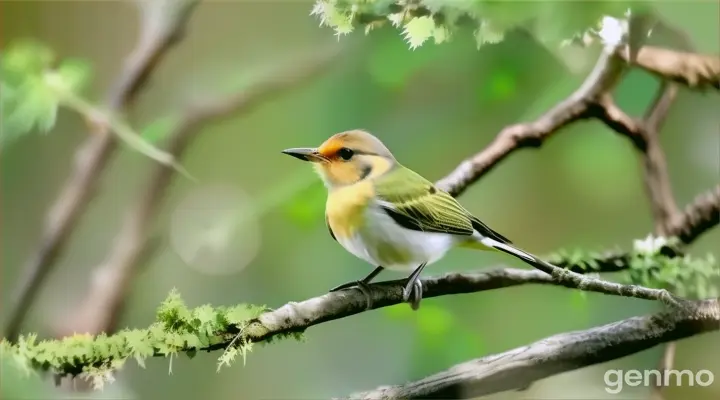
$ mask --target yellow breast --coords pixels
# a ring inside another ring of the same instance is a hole
[[[350,237],[362,227],[364,223],[365,211],[374,194],[373,184],[369,181],[363,181],[352,185],[346,186],[334,189],[329,192],[326,205],[326,214],[327,222],[334,235],[339,238],[345,238]]]

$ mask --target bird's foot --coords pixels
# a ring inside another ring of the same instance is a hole
[[[419,309],[423,291],[422,284],[419,279],[416,279],[411,282],[407,283],[403,290],[403,301],[409,303],[413,310],[417,310]]]
[[[358,288],[362,292],[366,299],[366,310],[371,310],[373,303],[369,284],[364,281],[360,280],[346,283],[335,287],[329,290],[329,292],[334,292],[342,290],[354,288]]]
[[[364,282],[360,281],[352,281],[344,284],[339,285],[330,289],[329,292],[333,292],[358,286],[359,286]]]

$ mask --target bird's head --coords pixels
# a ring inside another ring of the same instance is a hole
[[[353,130],[334,134],[317,148],[293,148],[284,150],[283,153],[311,163],[329,188],[353,184],[365,179],[383,174],[392,168],[396,163],[395,158],[382,142],[370,133],[360,130]]]

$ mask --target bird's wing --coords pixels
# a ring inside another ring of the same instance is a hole
[[[471,236],[475,230],[484,236],[492,238],[502,243],[511,243],[508,239],[493,230],[471,214],[454,198],[448,193],[439,189],[432,183],[413,171],[403,167],[399,166],[375,180],[375,189],[378,202],[385,212],[389,215],[399,224],[408,229],[427,232],[435,232],[466,236]]]
[[[449,194],[436,188],[433,184],[421,176],[406,168],[399,166],[375,180],[375,189],[378,202],[382,209],[399,224],[408,229],[427,232],[436,232],[467,236],[472,235],[474,231],[470,214]]]

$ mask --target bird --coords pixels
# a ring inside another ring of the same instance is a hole
[[[452,248],[467,248],[479,250],[499,251],[515,257],[534,267],[547,272],[557,268],[516,246],[507,238],[489,227],[460,204],[454,197],[419,174],[401,164],[381,140],[366,130],[354,129],[333,134],[318,147],[285,148],[282,153],[311,163],[326,187],[325,222],[331,237],[351,254],[376,267],[361,280],[349,282],[332,288],[330,292],[357,287],[366,295],[368,308],[373,307],[368,284],[385,269],[409,273],[401,298],[415,310],[419,310],[423,289],[420,275],[424,268],[442,259]]]

